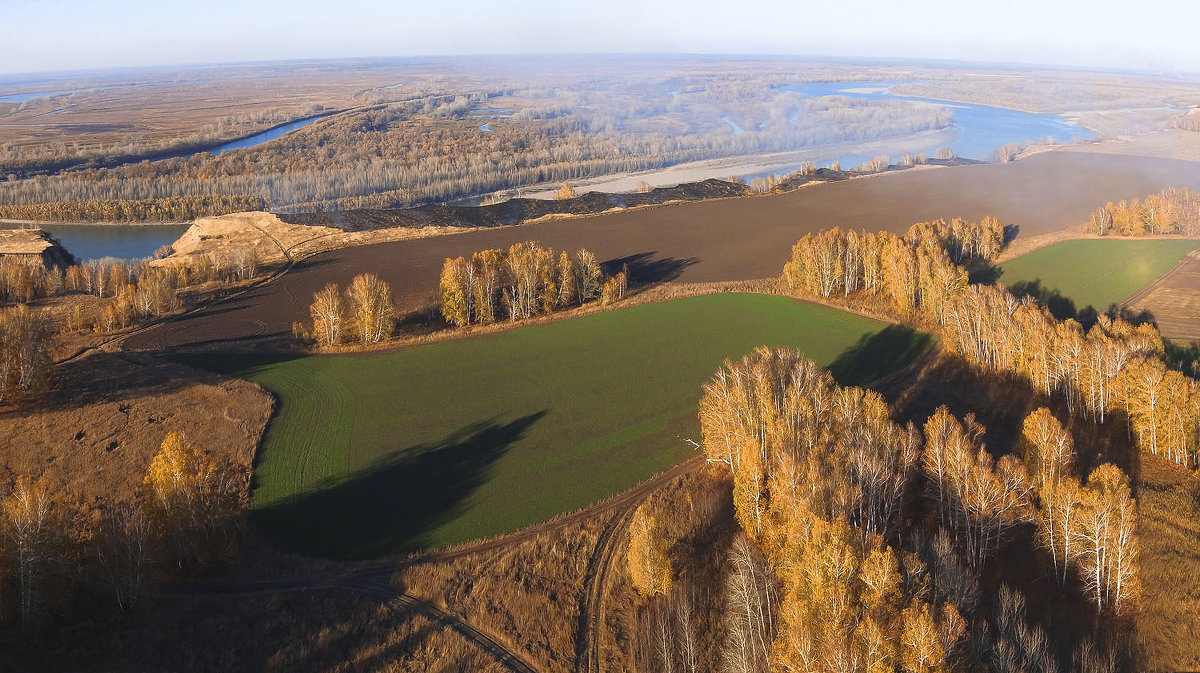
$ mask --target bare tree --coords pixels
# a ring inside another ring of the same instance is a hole
[[[96,538],[97,559],[109,582],[119,609],[125,612],[131,611],[140,600],[150,560],[149,550],[151,533],[150,523],[141,506],[135,503],[118,503],[109,505],[102,513],[99,533]]]

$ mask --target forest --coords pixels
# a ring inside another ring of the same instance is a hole
[[[695,560],[678,555],[681,543],[671,510],[644,505],[633,519],[626,562],[631,581],[641,597],[639,663],[646,670],[706,670],[705,661],[726,671],[1110,671],[1139,669],[1140,650],[1132,635],[1141,597],[1139,521],[1134,478],[1138,458],[1076,445],[1076,437],[1108,424],[1127,426],[1135,449],[1192,468],[1197,458],[1197,383],[1163,363],[1163,341],[1153,326],[1102,316],[1087,330],[1073,320],[1059,321],[1031,300],[1015,298],[1002,287],[970,284],[962,262],[983,263],[1001,250],[1004,229],[993,217],[977,223],[939,221],[914,225],[904,237],[832,229],[800,240],[782,278],[797,296],[857,310],[881,312],[939,335],[947,355],[988,377],[1012,381],[1053,407],[1040,406],[1024,417],[1010,452],[987,446],[988,429],[971,413],[957,415],[944,405],[905,424],[892,419],[896,408],[875,390],[839,386],[830,374],[793,349],[763,347],[738,360],[727,360],[705,387],[699,407],[704,455],[731,481],[729,495],[739,531],[728,550],[728,573],[718,595],[701,603],[719,615],[693,619],[698,578],[677,589],[679,566],[694,567]],[[1050,580],[1052,596],[1031,596],[1005,580],[1027,563]],[[1072,623],[1038,624],[1027,606],[1050,601],[1072,606]],[[709,642],[695,645],[702,623]]]
[[[753,72],[686,78],[666,74],[649,80],[575,81],[492,81],[492,87],[473,86],[455,94],[442,91],[356,107],[293,132],[271,143],[214,156],[207,154],[89,169],[0,182],[0,216],[80,220],[93,213],[109,212],[125,219],[187,220],[199,215],[244,210],[246,205],[286,212],[364,208],[391,208],[454,200],[544,183],[558,183],[619,172],[654,169],[690,161],[899,137],[948,127],[953,120],[947,111],[895,101],[860,100],[836,96],[814,99],[772,87],[775,80]]]

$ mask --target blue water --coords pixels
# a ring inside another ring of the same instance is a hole
[[[157,248],[175,242],[188,228],[188,224],[116,225],[75,224],[62,224],[46,223],[40,227],[59,240],[66,250],[82,261],[109,257],[134,260],[151,257]],[[0,228],[6,229],[19,228],[23,225],[3,224]]]
[[[225,152],[262,144],[278,138],[292,131],[309,125],[329,115],[327,114],[293,121],[273,128],[266,131],[248,136],[222,144],[208,151],[214,155],[219,155]]]
[[[898,100],[939,104],[953,113],[956,138],[949,145],[957,156],[971,159],[988,160],[994,150],[1009,144],[1031,142],[1044,138],[1048,138],[1061,142],[1092,138],[1094,134],[1089,130],[1069,123],[1057,115],[1030,113],[1011,109],[892,94],[890,88],[916,82],[842,82],[795,85],[780,87],[783,91],[796,92],[808,97],[838,96],[874,100]],[[840,158],[843,167],[849,168],[862,162],[852,157]],[[849,92],[845,89],[878,88],[875,92]],[[922,151],[931,156],[939,147],[931,147]]]

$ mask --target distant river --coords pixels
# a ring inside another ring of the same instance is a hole
[[[228,142],[206,151],[214,155],[219,155],[225,152],[243,148],[250,147],[265,143],[278,138],[294,130],[300,129],[328,116],[334,113],[330,113],[292,121],[259,133]]]
[[[71,254],[83,261],[108,257],[123,259],[139,259],[151,257],[155,250],[178,239],[189,228],[187,224],[112,225],[104,224],[67,224],[47,223],[39,226],[59,240]],[[0,224],[0,228],[9,229],[21,228],[33,225],[7,224]]]
[[[961,158],[988,160],[993,151],[1008,144],[1030,142],[1046,137],[1061,142],[1068,142],[1078,139],[1090,139],[1094,134],[1089,130],[1070,123],[1058,115],[1030,113],[1011,109],[892,94],[891,88],[917,82],[843,82],[783,86],[780,90],[800,93],[808,97],[841,96],[852,98],[878,100],[887,99],[936,104],[947,109],[953,114],[956,137],[948,146]],[[871,157],[837,157],[845,168],[851,168]],[[923,152],[932,157],[938,147],[931,147]]]

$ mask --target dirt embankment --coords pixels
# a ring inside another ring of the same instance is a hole
[[[65,268],[73,263],[73,256],[55,239],[46,232],[38,228],[24,229],[0,230],[0,258],[17,259],[33,264],[41,264],[48,268],[52,267]]]
[[[536,198],[516,198],[495,204],[476,206],[454,206],[439,204],[406,209],[374,210],[356,210],[316,213],[281,214],[278,218],[288,223],[333,227],[347,231],[363,231],[397,227],[411,228],[422,227],[489,228],[522,224],[559,216],[576,216],[593,215],[639,207],[692,202],[754,195],[751,188],[743,184],[716,179],[707,179],[673,186],[654,188],[644,192],[618,193],[591,191],[571,199],[555,200]],[[776,191],[790,191],[807,185],[834,182],[877,174],[858,171],[819,168],[809,175],[791,174],[776,185]],[[926,166],[958,166],[979,163],[967,160],[931,160]],[[895,166],[884,172],[893,172],[916,168]]]
[[[279,218],[288,223],[334,227],[346,231],[360,231],[396,227],[414,228],[427,226],[481,228],[515,225],[555,215],[588,215],[619,209],[676,202],[687,202],[749,195],[751,189],[745,185],[714,179],[655,189],[646,192],[617,194],[590,192],[571,199],[555,200],[516,198],[495,204],[478,206],[454,206],[437,204],[405,209],[375,210],[355,210],[335,212],[283,214]]]
[[[777,276],[793,245],[804,234],[834,227],[903,232],[915,222],[943,217],[977,219],[990,214],[1019,229],[1020,238],[1079,226],[1099,203],[1146,195],[1169,185],[1200,187],[1200,163],[1111,155],[1047,152],[1014,163],[967,166],[927,171],[902,171],[865,179],[824,184],[777,195],[719,199],[536,222],[517,227],[493,227],[465,233],[337,249],[302,260],[288,274],[231,301],[215,305],[179,321],[155,327],[126,341],[128,349],[150,349],[199,344],[228,344],[242,339],[289,334],[293,321],[307,321],[312,295],[330,281],[345,287],[356,274],[370,270],[391,284],[400,313],[432,304],[444,259],[526,240],[539,240],[556,249],[589,248],[616,267],[628,262],[634,282],[720,282]]]
[[[248,212],[221,216],[199,218],[172,246],[174,252],[158,264],[196,264],[198,258],[216,255],[232,256],[242,254],[252,250],[259,263],[266,265],[279,265],[289,261],[289,250],[309,241],[336,234],[341,234],[339,230],[315,226],[303,226],[285,223],[272,214],[264,212]]]

